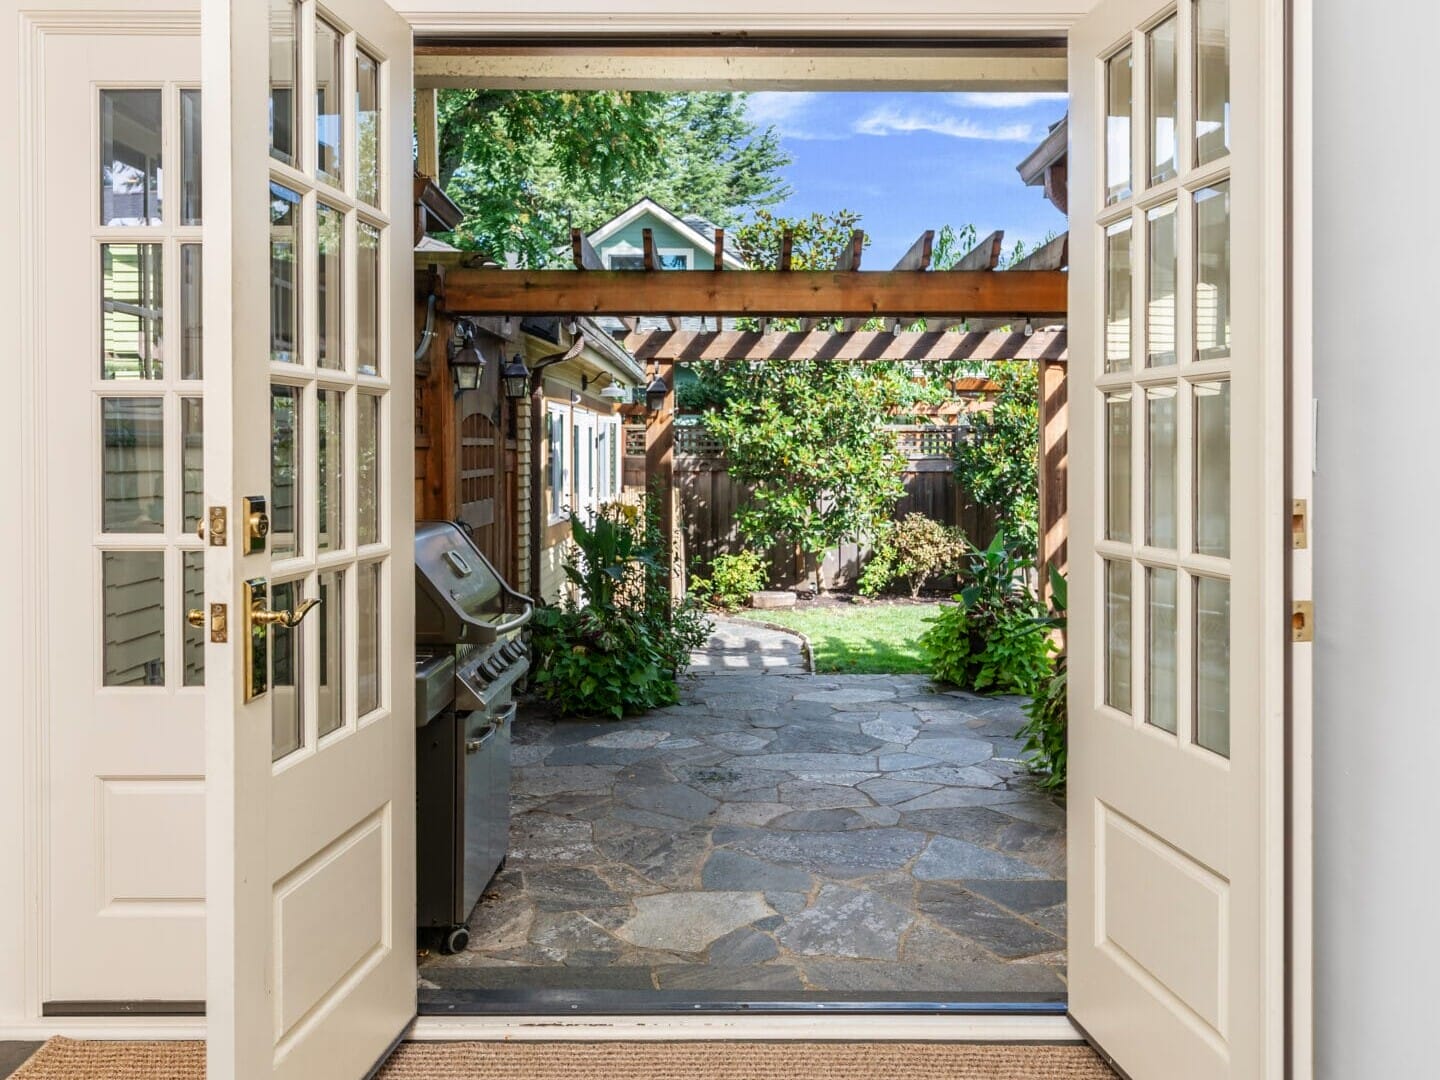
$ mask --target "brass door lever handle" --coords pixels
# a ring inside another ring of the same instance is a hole
[[[317,598],[310,598],[303,601],[291,611],[273,611],[256,606],[251,612],[251,623],[266,626],[277,625],[294,629],[316,607],[322,602]]]

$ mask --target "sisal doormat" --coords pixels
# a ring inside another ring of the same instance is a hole
[[[1081,1046],[1032,1046],[948,1043],[707,1042],[611,1043],[428,1042],[403,1044],[379,1075],[379,1080],[734,1080],[1114,1080],[1114,1076],[1089,1048]],[[200,1080],[205,1074],[202,1042],[100,1042],[53,1039],[14,1075],[14,1080]]]

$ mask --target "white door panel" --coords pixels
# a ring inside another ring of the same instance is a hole
[[[199,310],[193,286],[200,250],[198,151],[191,138],[199,84],[198,21],[190,33],[138,33],[97,14],[94,33],[46,34],[42,40],[45,204],[43,380],[46,481],[48,725],[43,998],[52,1012],[77,1002],[193,1003],[204,998],[204,657],[202,632],[185,624],[185,609],[198,604],[204,546],[195,531],[199,514],[201,358],[186,334]]]
[[[1071,300],[1072,546],[1070,710],[1070,1008],[1075,1018],[1134,1080],[1209,1080],[1276,1075],[1281,1045],[1283,910],[1283,568],[1282,221],[1278,215],[1282,140],[1277,4],[1195,0],[1104,0],[1071,35]]]
[[[201,12],[207,132],[205,165],[219,208],[206,229],[214,271],[206,280],[208,409],[207,501],[231,508],[232,544],[207,564],[206,597],[231,603],[231,645],[213,649],[206,699],[210,775],[208,1073],[212,1077],[360,1077],[384,1056],[415,1013],[412,503],[410,173],[411,36],[407,25],[381,0],[274,0],[267,4],[209,0]],[[247,628],[249,586],[265,587],[265,607],[290,619]],[[247,537],[247,496],[266,498],[268,536]]]

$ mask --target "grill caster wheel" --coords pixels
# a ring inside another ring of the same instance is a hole
[[[443,940],[442,951],[447,955],[452,955],[463,952],[468,945],[470,936],[467,928],[463,926],[450,930]]]

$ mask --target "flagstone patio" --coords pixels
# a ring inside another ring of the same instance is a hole
[[[876,997],[1059,997],[1065,990],[1064,804],[1038,790],[1019,761],[1020,700],[940,691],[924,677],[810,675],[796,638],[749,624],[723,623],[686,681],[683,704],[613,724],[563,721],[524,708],[515,729],[512,838],[509,859],[472,915],[470,949],[456,956],[429,955],[421,964],[422,986],[434,989],[692,990],[771,998],[823,991]]]

